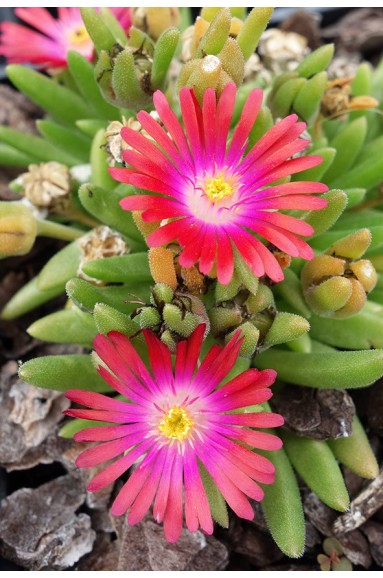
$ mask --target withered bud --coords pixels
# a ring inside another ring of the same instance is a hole
[[[71,188],[71,178],[69,170],[67,166],[57,162],[52,161],[37,165],[33,164],[29,165],[27,172],[20,175],[20,181],[23,188],[23,194],[33,205],[39,208],[46,208],[51,212],[65,212],[68,207]]]
[[[119,234],[106,226],[99,226],[79,239],[78,243],[82,253],[81,260],[77,272],[78,277],[86,280],[98,285],[104,284],[104,282],[90,277],[82,270],[85,263],[98,259],[106,258],[126,254],[130,252],[130,248]]]
[[[272,28],[263,33],[259,42],[258,50],[264,63],[267,68],[277,74],[295,69],[298,63],[302,61],[310,52],[306,38],[294,32],[285,32],[276,28]]]
[[[122,122],[116,120],[111,122],[108,126],[105,133],[106,144],[105,149],[108,154],[108,158],[107,161],[109,166],[114,167],[116,163],[123,163],[123,152],[131,148],[124,140],[121,135],[121,131],[123,127],[128,127],[149,139],[153,140],[147,132],[143,130],[141,124],[134,116],[127,119],[122,115]],[[163,126],[156,110],[150,112],[151,117],[162,126]]]

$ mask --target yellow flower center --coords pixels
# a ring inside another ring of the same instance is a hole
[[[216,178],[212,178],[206,182],[205,188],[205,192],[212,202],[216,202],[228,197],[232,196],[234,189],[223,177],[218,177]]]
[[[70,43],[77,45],[83,44],[89,41],[90,37],[85,27],[86,26],[82,26],[78,28],[77,28],[71,32],[70,31],[69,38]]]
[[[179,406],[175,406],[169,410],[158,426],[161,434],[170,439],[177,440],[181,442],[187,437],[194,423],[187,411],[183,408]]]

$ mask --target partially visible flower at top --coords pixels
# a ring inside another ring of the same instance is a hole
[[[113,389],[127,398],[128,402],[92,392],[73,390],[66,392],[67,398],[92,409],[71,409],[63,413],[74,417],[109,422],[115,425],[89,428],[77,433],[75,439],[82,442],[98,442],[94,446],[82,452],[76,462],[79,467],[92,467],[119,457],[93,478],[87,487],[90,492],[100,490],[117,479],[133,465],[139,463],[118,494],[111,508],[112,515],[122,515],[128,510],[127,522],[133,526],[144,517],[154,501],[153,516],[158,523],[164,522],[164,532],[168,541],[175,542],[181,534],[183,522],[183,508],[188,529],[195,532],[199,527],[210,535],[213,531],[212,515],[201,475],[201,463],[207,471],[229,505],[239,517],[252,520],[254,513],[248,498],[261,501],[265,493],[256,482],[271,484],[274,480],[274,466],[268,459],[248,449],[278,450],[283,444],[277,436],[263,431],[254,431],[253,427],[266,428],[283,425],[283,418],[277,414],[261,412],[236,413],[239,409],[266,402],[272,395],[270,388],[275,379],[275,371],[250,369],[219,387],[236,362],[242,341],[238,331],[225,347],[214,345],[196,370],[206,325],[200,324],[188,340],[178,342],[174,370],[169,349],[151,331],[144,331],[149,353],[152,374],[144,365],[128,338],[117,332],[97,336],[94,341],[95,349],[104,364],[98,367],[98,372]]]
[[[28,62],[44,69],[66,67],[67,63],[67,51],[72,50],[77,51],[90,61],[93,57],[94,47],[81,18],[80,9],[75,7],[58,7],[58,18],[54,18],[46,8],[37,7],[33,8],[16,8],[15,13],[17,17],[37,29],[34,30],[14,22],[4,22],[0,24],[0,55],[4,56],[9,63],[21,63]],[[128,30],[131,22],[129,8],[110,8],[124,29]]]
[[[313,234],[313,228],[306,222],[275,211],[279,209],[307,210],[320,209],[327,205],[326,200],[307,193],[324,193],[329,188],[321,183],[304,181],[270,185],[280,179],[315,166],[322,162],[321,156],[305,156],[291,158],[307,146],[309,141],[299,138],[306,126],[296,115],[290,115],[274,126],[245,154],[248,143],[248,137],[262,103],[263,91],[255,88],[249,96],[227,149],[227,143],[236,97],[236,86],[230,82],[225,88],[218,102],[213,88],[205,91],[202,109],[191,88],[183,88],[180,93],[181,110],[185,129],[184,130],[160,90],[154,94],[153,101],[165,129],[161,128],[145,111],[138,112],[137,117],[143,128],[158,145],[129,128],[122,128],[121,135],[132,148],[123,152],[123,158],[131,168],[113,168],[109,171],[115,179],[156,193],[156,195],[136,195],[123,199],[120,204],[126,210],[143,210],[142,218],[146,221],[171,220],[146,237],[149,246],[162,246],[176,239],[183,249],[178,260],[182,267],[190,267],[199,261],[199,272],[209,275],[216,263],[218,281],[224,285],[230,282],[234,267],[233,245],[258,278],[265,274],[277,282],[283,279],[282,269],[271,252],[253,233],[257,234],[291,256],[312,259],[313,250],[298,235],[308,236]]]

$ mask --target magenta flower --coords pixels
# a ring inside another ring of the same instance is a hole
[[[0,55],[4,56],[9,63],[21,63],[28,62],[45,69],[63,67],[67,66],[67,51],[72,50],[77,51],[89,60],[93,57],[94,47],[81,18],[80,9],[75,7],[58,7],[58,19],[54,18],[46,8],[38,7],[34,8],[16,8],[15,13],[17,17],[34,27],[37,31],[32,30],[26,26],[11,22],[5,22],[0,24],[1,37],[0,42]],[[110,8],[124,29],[128,30],[130,26],[130,10],[126,8]]]
[[[121,135],[131,148],[123,153],[124,159],[132,168],[110,168],[111,175],[117,180],[161,195],[136,195],[123,199],[120,206],[127,210],[143,210],[143,220],[148,221],[171,219],[146,238],[149,246],[160,246],[176,239],[183,249],[179,261],[182,266],[189,267],[198,262],[201,273],[209,274],[216,262],[219,283],[227,284],[232,277],[234,266],[233,246],[237,250],[256,276],[267,275],[276,282],[283,280],[283,273],[275,257],[255,235],[262,237],[289,255],[309,259],[313,258],[313,251],[298,235],[309,236],[314,232],[310,225],[294,217],[276,212],[279,209],[320,209],[327,205],[325,200],[308,194],[326,192],[327,186],[316,182],[295,182],[268,186],[279,179],[313,167],[323,162],[320,156],[291,158],[307,146],[308,141],[299,138],[306,125],[297,121],[297,115],[288,116],[272,128],[245,155],[249,134],[262,103],[262,90],[256,88],[249,96],[228,148],[227,143],[234,107],[236,92],[234,83],[225,87],[217,105],[215,90],[206,89],[202,109],[190,89],[182,88],[180,95],[181,108],[184,125],[184,130],[160,90],[153,95],[154,104],[165,128],[161,128],[146,111],[141,111],[137,117],[143,128],[156,143],[129,128],[122,128]]]
[[[97,442],[97,444],[81,453],[76,462],[79,467],[91,467],[118,457],[93,478],[88,487],[89,492],[100,490],[117,479],[133,465],[139,463],[124,485],[113,503],[111,512],[115,515],[122,515],[128,510],[128,523],[132,525],[141,521],[154,501],[153,514],[157,522],[164,522],[164,532],[168,541],[175,542],[181,534],[184,508],[187,528],[195,532],[199,527],[210,535],[213,530],[211,511],[200,473],[200,463],[204,466],[229,505],[237,515],[246,519],[253,519],[253,510],[247,498],[262,500],[264,492],[255,481],[270,485],[274,479],[274,465],[267,459],[247,448],[252,447],[268,450],[278,450],[282,444],[279,438],[269,433],[252,429],[279,426],[284,422],[280,415],[271,413],[234,413],[239,409],[262,403],[272,396],[269,386],[274,382],[276,373],[272,370],[249,369],[220,388],[220,384],[235,364],[242,340],[238,331],[225,347],[214,345],[196,370],[205,328],[201,324],[188,339],[178,343],[174,370],[169,350],[151,331],[144,331],[149,352],[152,374],[144,365],[128,338],[117,332],[96,336],[94,343],[96,352],[110,371],[100,365],[98,371],[113,389],[127,398],[129,402],[92,392],[73,390],[66,392],[68,398],[92,409],[70,409],[65,414],[75,417],[109,422],[116,425],[88,428],[76,434],[75,439],[82,442]]]

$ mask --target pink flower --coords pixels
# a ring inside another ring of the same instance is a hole
[[[228,148],[227,141],[232,118],[236,94],[235,84],[230,84],[225,87],[217,105],[215,90],[206,89],[202,109],[190,88],[182,88],[180,95],[181,110],[185,129],[181,126],[162,93],[158,91],[153,95],[154,104],[166,130],[161,128],[146,111],[141,111],[137,117],[143,128],[156,143],[129,128],[122,128],[121,135],[131,148],[123,153],[124,159],[132,168],[110,168],[111,175],[117,180],[156,193],[156,195],[137,195],[122,199],[121,206],[126,210],[144,210],[143,219],[147,221],[170,219],[147,238],[149,246],[161,246],[176,239],[183,249],[179,259],[181,266],[190,267],[198,261],[201,273],[209,274],[216,262],[219,283],[227,284],[232,277],[234,266],[233,246],[237,250],[256,276],[267,275],[276,282],[283,280],[283,273],[275,257],[254,234],[259,235],[289,255],[311,260],[314,251],[297,235],[307,236],[313,233],[312,227],[305,222],[275,210],[320,209],[327,205],[325,200],[308,194],[325,192],[327,188],[324,184],[313,182],[294,182],[269,186],[281,178],[313,167],[323,162],[320,156],[292,157],[306,147],[309,141],[299,138],[306,125],[297,121],[297,115],[288,116],[272,128],[245,155],[249,134],[262,103],[262,90],[256,88],[249,96]]]
[[[63,67],[67,66],[67,51],[72,50],[79,52],[88,59],[92,59],[94,51],[93,44],[86,30],[82,20],[79,8],[71,7],[58,7],[58,19],[54,18],[46,8],[38,7],[34,8],[15,8],[16,16],[35,28],[38,32],[17,23],[5,22],[0,25],[1,36],[0,45],[0,53],[11,63],[21,63],[28,62],[45,69]],[[130,26],[130,10],[126,8],[110,8],[124,29],[128,30]]]
[[[129,402],[92,392],[73,390],[66,392],[67,398],[92,409],[70,409],[65,414],[75,417],[109,422],[116,425],[88,428],[76,434],[75,439],[82,442],[98,442],[94,446],[81,453],[76,462],[79,467],[88,468],[119,457],[93,478],[88,487],[89,492],[100,490],[117,479],[135,463],[140,462],[122,488],[111,507],[112,515],[122,515],[128,510],[128,523],[132,525],[140,522],[154,501],[153,514],[157,522],[164,522],[164,532],[168,541],[173,542],[180,536],[183,522],[183,501],[187,528],[195,532],[199,527],[210,535],[213,530],[211,511],[201,477],[199,463],[204,466],[229,505],[237,515],[246,519],[253,519],[253,510],[247,497],[261,501],[264,493],[256,481],[270,485],[274,479],[274,467],[268,459],[250,450],[248,446],[268,450],[278,450],[282,444],[279,438],[269,433],[252,429],[279,426],[284,422],[280,415],[271,413],[233,413],[233,411],[265,402],[272,396],[269,386],[274,382],[276,373],[272,370],[249,369],[220,388],[220,384],[235,364],[242,340],[238,332],[225,347],[214,345],[196,370],[205,328],[201,324],[188,339],[178,343],[174,370],[169,350],[151,331],[144,331],[149,353],[152,373],[147,370],[128,338],[117,332],[110,332],[107,337],[99,334],[94,340],[95,350],[109,370],[100,365],[98,371],[113,389],[127,398]]]

